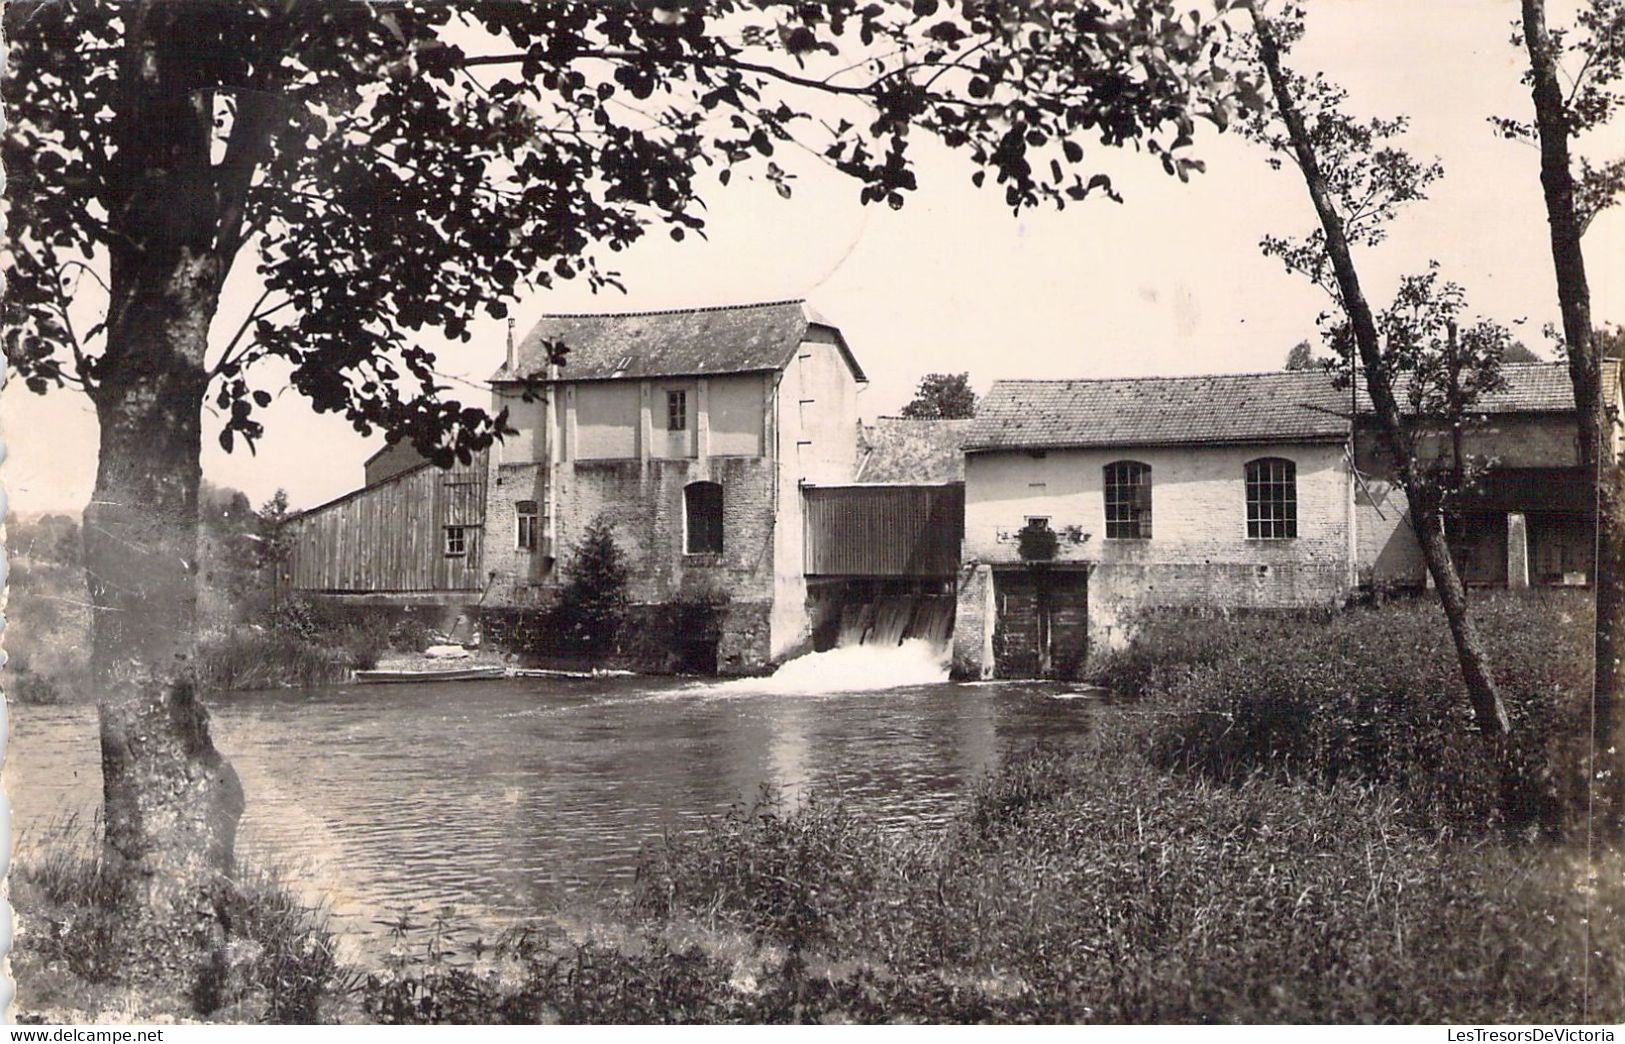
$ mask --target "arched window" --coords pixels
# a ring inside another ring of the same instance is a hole
[[[1106,524],[1106,538],[1111,539],[1149,539],[1152,535],[1152,489],[1151,466],[1133,461],[1118,461],[1104,466],[1104,485]]]
[[[723,487],[715,482],[700,481],[689,484],[684,490],[685,502],[686,530],[685,552],[690,554],[719,553],[723,552]]]
[[[1262,458],[1246,463],[1247,536],[1256,539],[1280,539],[1295,538],[1297,533],[1295,465],[1292,461],[1279,458]]]

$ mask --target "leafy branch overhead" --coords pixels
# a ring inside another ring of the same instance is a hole
[[[225,419],[224,445],[260,436],[250,370],[262,360],[280,359],[316,411],[343,414],[362,434],[385,428],[443,462],[486,445],[504,421],[448,398],[417,335],[430,330],[466,341],[478,316],[502,317],[530,289],[583,278],[595,289],[620,285],[605,260],[655,228],[703,235],[702,170],[759,175],[789,195],[788,154],[807,153],[854,178],[862,201],[898,207],[917,185],[909,147],[924,132],[967,156],[978,185],[990,176],[1011,208],[1074,202],[1115,189],[1086,163],[1088,146],[1135,144],[1181,179],[1202,165],[1190,152],[1198,119],[1224,127],[1258,87],[1228,71],[1220,11],[1208,19],[1172,0],[1027,3],[728,0],[655,6],[624,3],[358,3],[214,1],[205,8],[157,3],[57,0],[7,4],[4,161],[10,178],[5,349],[33,391],[69,383],[104,397],[119,383],[124,331],[163,320],[150,309],[184,281],[188,308],[212,318],[239,252],[248,252],[262,296],[224,345],[211,340],[207,393]]]
[[[1552,62],[1564,77],[1560,96],[1553,94],[1565,135],[1578,138],[1607,125],[1625,104],[1625,0],[1584,0],[1572,27],[1550,29],[1545,34]],[[1576,156],[1577,169],[1573,170],[1576,215],[1582,232],[1600,212],[1618,203],[1625,192],[1625,155],[1597,161],[1585,156]],[[1488,120],[1500,136],[1539,147],[1540,137],[1535,119],[1495,116]],[[1524,21],[1515,22],[1510,42],[1521,51],[1528,43]],[[1536,79],[1532,69],[1524,71],[1523,84],[1532,85]]]

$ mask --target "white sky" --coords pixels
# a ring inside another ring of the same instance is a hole
[[[1258,149],[1233,136],[1202,136],[1197,146],[1209,169],[1183,186],[1147,157],[1089,149],[1089,159],[1111,171],[1127,200],[1010,215],[998,189],[972,189],[968,161],[919,141],[913,147],[922,187],[901,211],[858,204],[858,186],[807,154],[781,151],[777,159],[797,175],[794,198],[784,202],[764,182],[705,188],[709,240],[675,244],[658,228],[632,250],[611,256],[630,292],[593,296],[584,285],[565,285],[526,300],[515,312],[520,335],[544,312],[703,306],[802,297],[842,329],[872,381],[858,401],[865,418],[898,411],[923,373],[968,371],[979,392],[997,378],[1177,374],[1278,369],[1292,344],[1312,335],[1325,298],[1258,252],[1262,234],[1306,232],[1314,220],[1305,191],[1292,171],[1272,172]],[[1402,273],[1422,270],[1431,257],[1468,290],[1471,310],[1508,324],[1527,319],[1518,336],[1544,354],[1541,326],[1559,318],[1534,148],[1498,139],[1485,121],[1490,114],[1525,117],[1531,102],[1519,80],[1523,54],[1508,41],[1517,0],[1317,0],[1296,65],[1322,68],[1347,87],[1360,113],[1412,115],[1411,150],[1443,159],[1447,173],[1429,201],[1409,207],[1382,249],[1358,256],[1369,297],[1381,303]],[[315,415],[289,390],[263,415],[268,431],[257,455],[221,453],[207,418],[203,454],[206,479],[245,490],[257,504],[284,486],[296,506],[310,506],[360,485],[361,463],[383,440],[360,438],[339,418]],[[88,401],[66,391],[39,398],[14,382],[0,393],[0,429],[8,449],[3,479],[12,509],[24,513],[82,510],[94,481],[96,426]],[[1596,321],[1625,321],[1625,205],[1598,217],[1584,241]],[[505,326],[485,320],[471,343],[446,347],[441,371],[478,382],[502,360]],[[216,332],[228,338],[255,295],[241,287],[222,307]],[[1625,130],[1616,124],[1587,145],[1595,160],[1625,155]],[[458,384],[465,401],[486,403],[482,390]],[[1564,24],[1568,3],[1552,3],[1552,24]]]

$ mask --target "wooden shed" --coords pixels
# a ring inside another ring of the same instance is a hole
[[[313,593],[417,593],[479,591],[483,586],[482,555],[487,469],[486,453],[481,452],[468,463],[441,469],[425,462],[290,518],[282,526],[290,556],[284,573],[292,590]]]

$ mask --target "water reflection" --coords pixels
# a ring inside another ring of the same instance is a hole
[[[625,884],[641,845],[751,797],[765,781],[796,797],[810,787],[837,794],[890,826],[913,828],[942,821],[969,781],[999,760],[1041,738],[1064,740],[1085,731],[1091,703],[1055,699],[1052,688],[1035,685],[930,685],[876,692],[787,695],[747,691],[727,683],[619,678],[588,680],[526,679],[238,694],[214,710],[217,745],[234,761],[250,799],[239,846],[245,860],[289,867],[330,899],[339,914],[364,922],[383,910],[454,903],[468,915],[499,918],[532,911],[570,891]],[[94,709],[20,706],[11,709],[13,729],[5,771],[23,844],[46,822],[67,812],[91,815],[100,795]]]

